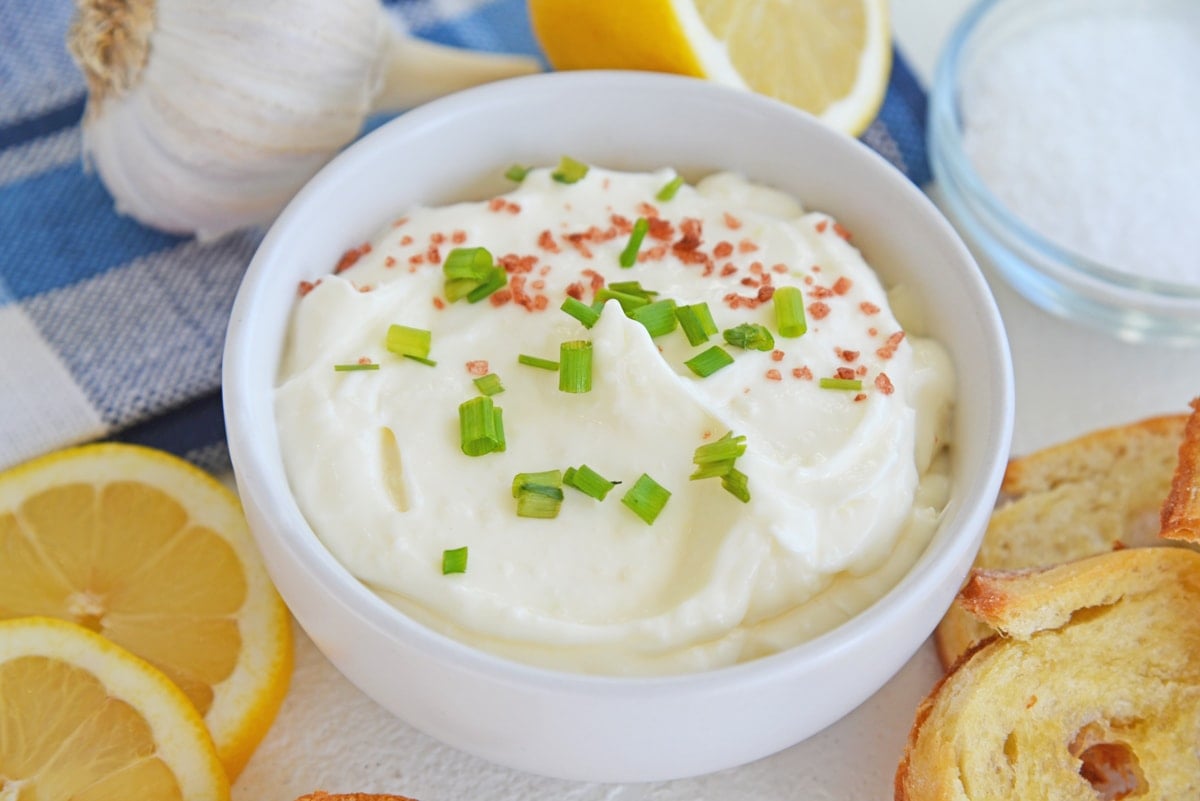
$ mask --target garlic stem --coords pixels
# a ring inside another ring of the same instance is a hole
[[[495,80],[538,72],[541,68],[539,62],[532,57],[471,51],[446,46],[415,38],[397,28],[391,32],[380,89],[373,104],[375,111],[401,111],[455,91]]]

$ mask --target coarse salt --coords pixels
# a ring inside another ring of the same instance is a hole
[[[1103,12],[1066,19],[1052,19],[981,58],[964,80],[961,102],[964,150],[988,188],[1022,221],[1055,244],[1113,269],[1136,276],[1189,285],[1200,285],[1200,228],[1194,219],[1200,210],[1200,33],[1200,5],[1184,3],[1164,6],[1163,13]]]

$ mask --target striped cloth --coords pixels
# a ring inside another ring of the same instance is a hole
[[[115,213],[113,202],[96,175],[84,170],[80,156],[80,121],[84,107],[84,82],[63,44],[73,8],[72,0],[0,0],[0,183],[0,469],[63,446],[106,437],[141,443],[178,453],[216,472],[228,468],[220,400],[220,366],[225,327],[238,285],[262,232],[246,230],[207,244],[153,231]],[[523,0],[392,0],[388,9],[415,35],[446,44],[498,52],[537,53]],[[925,94],[898,53],[881,116],[862,138],[921,186],[930,178],[924,148]]]

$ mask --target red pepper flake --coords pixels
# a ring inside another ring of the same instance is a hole
[[[783,380],[781,374],[779,370],[774,368],[766,370],[765,376],[768,380],[777,381]]]
[[[868,370],[865,365],[859,365],[855,370],[857,376],[861,378],[867,374]]]
[[[762,276],[764,272],[763,264],[759,261],[753,261],[749,266],[749,270],[752,275]]]
[[[463,230],[454,230],[451,235],[451,242],[454,244],[462,244],[466,242],[467,238],[467,233]]]
[[[742,278],[740,283],[745,286],[752,287],[757,287],[760,282],[753,277],[749,277]]]
[[[501,306],[509,302],[513,298],[513,294],[511,290],[506,288],[502,288],[489,296],[489,300],[492,306],[497,307]]]
[[[621,215],[613,213],[610,217],[610,219],[614,227],[622,234],[626,235],[632,232],[633,223],[627,218]]]
[[[410,265],[418,266],[425,263],[426,257],[424,253],[419,253],[409,257],[409,261]]]
[[[726,258],[732,254],[734,250],[734,245],[730,242],[726,240],[722,240],[716,244],[712,252],[712,255],[717,258]]]
[[[358,292],[363,293],[367,293],[373,291],[373,286],[369,284],[361,286],[355,286]]]
[[[430,237],[430,243],[436,245],[443,244],[446,240],[446,235],[440,232],[433,232]]]
[[[553,235],[549,229],[542,231],[538,238],[537,242],[538,246],[547,251],[554,253],[560,252],[560,248],[555,240]]]
[[[584,269],[581,274],[590,279],[590,287],[592,290],[593,294],[597,292],[605,286],[606,280],[602,274],[590,269]]]
[[[828,226],[828,220],[824,219],[820,219],[815,225],[815,230],[819,233],[824,233]]]
[[[364,243],[357,247],[347,250],[340,259],[334,269],[335,274],[341,273],[355,265],[361,257],[371,252],[372,248],[370,243]]]
[[[737,273],[738,269],[731,261],[722,267],[720,275],[723,277],[727,277]]]
[[[434,296],[432,300],[434,308],[440,311],[445,308],[445,302],[442,298]]]
[[[868,336],[875,337],[878,333],[878,329],[874,327],[871,327],[867,329]]]
[[[318,285],[322,282],[318,279],[316,282],[312,282],[305,280],[301,280],[299,283],[297,292],[300,297],[306,296],[310,292]]]
[[[539,311],[545,310],[549,305],[549,298],[545,295],[539,294],[534,298],[533,309]]]
[[[412,237],[408,235],[404,235],[400,240],[399,244],[403,246],[411,245],[413,241]]]
[[[804,277],[803,281],[805,285],[810,286],[814,285],[814,280],[813,276],[809,275]]]
[[[675,238],[675,229],[669,220],[656,217],[647,217],[647,235],[651,238],[659,241],[668,242]],[[632,230],[632,224],[629,229]]]
[[[408,221],[408,217],[402,217],[395,220],[392,224],[392,228],[398,228],[404,226]]]
[[[522,256],[514,253],[510,253],[502,256],[497,259],[497,263],[504,268],[507,273],[512,274],[523,274],[531,272],[538,261],[537,255],[526,255]]]
[[[437,246],[431,245],[425,254],[430,264],[436,264],[441,262],[440,251]]]
[[[677,252],[684,251],[695,251],[700,245],[702,241],[702,224],[700,220],[695,218],[684,218],[680,224],[680,229],[682,234],[679,240],[672,245],[672,249]]]
[[[776,362],[781,361],[785,356],[785,352],[777,349],[772,351],[771,355],[771,359]]]
[[[901,330],[890,335],[883,346],[876,350],[876,353],[879,358],[886,360],[891,358],[905,337],[905,332]]]
[[[711,276],[715,269],[715,263],[709,260],[705,265],[702,275],[705,277]]]
[[[391,268],[395,266],[397,262],[394,257],[389,255],[385,260],[384,264],[386,268]]]
[[[854,398],[854,402],[861,402],[867,399],[867,395],[861,392],[856,394]]]
[[[504,210],[507,201],[503,198],[499,197],[494,197],[488,203],[488,208],[490,211],[497,212]]]
[[[856,350],[844,350],[840,348],[835,348],[836,354],[845,362],[852,363],[858,359],[860,355],[860,352]]]
[[[545,281],[539,278],[531,282],[531,287],[536,290],[541,290],[545,288]]]
[[[792,369],[792,376],[797,379],[806,380],[813,380],[813,375],[809,367],[804,366]]]
[[[784,274],[788,272],[788,268],[784,263],[778,263],[773,265],[771,269],[776,273],[780,274]]]
[[[864,301],[859,304],[859,308],[865,315],[874,315],[880,312],[880,307],[875,304],[868,301]]]
[[[509,213],[514,215],[519,214],[522,209],[520,205],[514,202],[508,202],[505,206],[505,211]]]
[[[547,264],[538,269],[538,274],[541,276],[546,276],[551,270],[551,266]]]
[[[636,208],[639,215],[649,218],[655,218],[659,216],[659,210],[654,206],[645,202],[640,202]]]
[[[475,376],[481,376],[486,375],[489,371],[489,364],[487,360],[473,360],[466,362],[466,368],[468,373]]]
[[[585,288],[582,282],[574,282],[567,286],[566,293],[567,295],[577,300],[582,300],[585,292]]]
[[[822,301],[817,301],[810,304],[807,308],[807,312],[812,318],[817,320],[824,319],[830,312],[830,307]]]
[[[373,363],[370,357],[362,356],[357,359],[357,363],[361,365],[367,365]]]
[[[743,239],[739,241],[737,246],[738,252],[743,254],[757,251],[759,248],[757,244],[748,239]]]
[[[846,367],[838,367],[835,371],[835,378],[846,380],[851,380],[855,378],[855,372],[852,368]]]
[[[769,301],[772,299],[775,292],[775,287],[768,285],[764,285],[759,288],[756,298],[761,304]]]
[[[737,217],[726,211],[723,215],[725,224],[729,229],[736,230],[741,228],[742,222]]]
[[[834,294],[832,290],[823,286],[814,284],[808,292],[808,295],[813,298],[826,298],[830,297]]]
[[[849,292],[853,285],[853,281],[847,277],[843,276],[837,279],[832,287],[832,291],[839,296],[844,296]]]
[[[851,232],[840,223],[836,221],[833,225],[833,230],[838,236],[847,241],[850,241],[852,237]]]
[[[584,241],[586,234],[582,233],[572,233],[565,236],[568,242],[577,249],[581,256],[589,259],[593,258],[593,254]]]
[[[669,247],[664,244],[659,244],[639,252],[637,259],[639,263],[654,261],[661,261],[665,256]]]

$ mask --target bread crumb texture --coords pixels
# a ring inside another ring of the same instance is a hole
[[[1086,801],[1200,799],[1200,574],[1200,553],[1181,548],[1157,547],[1113,551],[1041,570],[977,572],[962,592],[964,606],[983,615],[1001,633],[977,645],[960,659],[919,707],[895,781],[896,801],[996,801],[1037,798]]]

